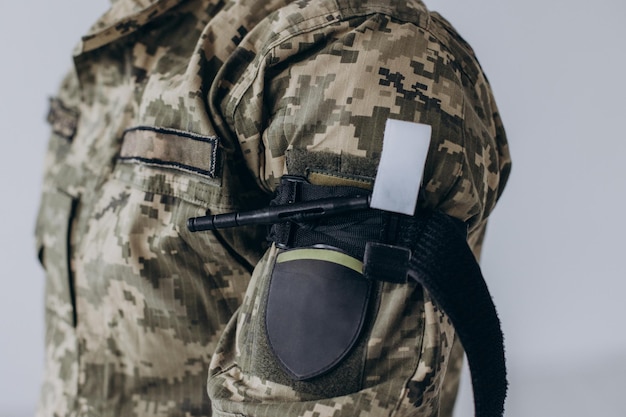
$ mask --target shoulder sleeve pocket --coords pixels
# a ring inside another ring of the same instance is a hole
[[[266,311],[266,330],[269,343],[274,354],[287,373],[296,380],[307,380],[323,374],[336,366],[354,347],[362,330],[370,296],[371,283],[363,277],[361,262],[338,251],[323,249],[304,248],[283,252],[278,256],[270,282]]]

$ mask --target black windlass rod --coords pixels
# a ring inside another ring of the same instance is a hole
[[[299,221],[315,219],[321,217],[352,211],[368,209],[370,202],[370,195],[363,196],[330,198],[284,205],[272,206],[250,211],[210,215],[188,219],[187,224],[188,229],[192,232],[220,229],[253,224],[272,224],[290,221]]]

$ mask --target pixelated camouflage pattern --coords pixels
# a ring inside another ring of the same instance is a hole
[[[290,172],[289,154],[309,170],[371,181],[382,146],[382,130],[387,117],[432,124],[433,138],[425,174],[424,205],[441,209],[471,224],[470,242],[478,255],[485,223],[507,179],[509,160],[505,136],[488,83],[468,46],[445,21],[418,1],[366,0],[118,0],[78,44],[73,67],[50,106],[51,131],[36,237],[40,258],[46,270],[46,365],[38,416],[161,417],[228,415],[332,416],[437,415],[454,333],[449,321],[418,285],[382,285],[378,292],[379,311],[369,331],[364,357],[362,390],[318,399],[293,387],[250,374],[256,354],[241,343],[245,323],[253,330],[277,249],[266,251],[265,228],[247,227],[215,233],[189,233],[184,225],[188,217],[265,206],[281,175]],[[198,147],[180,145],[181,137],[217,138],[215,158],[198,158]],[[316,154],[336,154],[335,165],[319,164]],[[141,132],[152,145],[135,144],[137,127]],[[212,411],[205,383],[212,359],[209,387],[214,405]],[[191,165],[189,170],[167,164],[158,158]],[[123,149],[132,149],[132,158],[120,158]]]

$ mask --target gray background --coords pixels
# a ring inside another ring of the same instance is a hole
[[[626,118],[626,46],[626,3],[622,0],[532,0],[523,2],[488,0],[428,0],[430,8],[441,11],[473,45],[491,81],[509,136],[515,166],[508,188],[493,216],[484,250],[483,268],[504,325],[511,383],[506,416],[513,417],[593,416],[626,417],[626,406],[621,396],[626,387],[625,277],[624,254],[626,233],[624,156],[626,152],[623,123]],[[0,417],[24,417],[33,413],[43,363],[43,275],[35,259],[32,234],[48,128],[44,121],[48,96],[54,93],[64,71],[70,66],[72,46],[107,6],[106,0],[36,0],[19,2],[4,0],[0,8],[0,38],[2,42],[2,64],[0,68],[0,125],[2,129],[0,176],[1,267],[3,284],[0,291]],[[466,376],[456,417],[471,417],[471,389]]]

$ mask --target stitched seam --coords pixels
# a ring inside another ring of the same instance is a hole
[[[171,134],[171,135],[184,137],[190,139],[208,143],[217,144],[219,137],[215,135],[211,136],[203,135],[187,131],[180,130],[171,128],[167,128],[152,126],[137,126],[124,130],[123,135],[130,132],[137,131],[152,131],[156,133]]]

